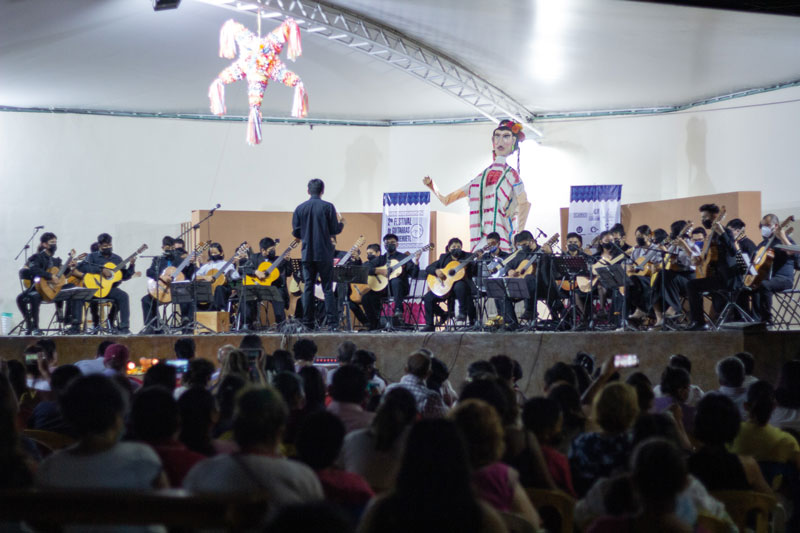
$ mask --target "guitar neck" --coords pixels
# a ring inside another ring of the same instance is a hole
[[[139,252],[135,252],[132,254],[117,265],[112,271],[112,273],[115,273],[119,271],[124,268],[125,268],[125,265],[138,255]]]
[[[236,256],[235,255],[229,259],[212,277],[212,281],[218,279],[220,275],[222,275],[233,262]]]
[[[55,277],[55,279],[57,279],[63,276],[69,264],[72,260],[73,259],[73,255],[74,254],[70,253],[67,258],[66,260],[59,269]]]
[[[291,251],[291,247],[282,253],[271,266],[267,269],[266,274],[270,274],[273,271],[280,266],[280,265],[285,259]]]

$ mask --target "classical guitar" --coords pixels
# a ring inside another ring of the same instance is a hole
[[[239,245],[239,246],[231,258],[219,269],[210,269],[205,275],[196,277],[197,280],[211,282],[211,287],[212,295],[217,287],[224,285],[227,281],[225,273],[230,265],[235,261],[244,257],[247,251],[248,245],[246,241]]]
[[[434,245],[432,242],[415,251],[407,255],[404,259],[400,260],[393,259],[388,261],[386,265],[387,271],[387,275],[377,274],[369,276],[368,280],[368,284],[371,290],[376,291],[380,291],[386,288],[390,280],[398,277],[402,274],[404,265],[408,262],[412,260],[417,253],[422,253],[431,249]]]
[[[538,256],[532,255],[530,258],[523,260],[517,268],[513,269],[517,274],[518,277],[523,277],[535,274],[538,263]],[[551,247],[557,242],[560,234],[556,233],[540,248]]]
[[[705,239],[702,251],[697,261],[695,275],[696,279],[702,279],[710,276],[712,269],[712,263],[716,263],[718,259],[718,248],[717,244],[712,244],[714,234],[713,227]],[[721,225],[726,216],[726,207],[722,206],[719,215],[715,221],[715,225],[718,221]]]
[[[183,271],[192,261],[210,247],[212,241],[208,240],[186,256],[183,260],[177,267],[173,266],[166,267],[159,276],[158,280],[150,279],[147,280],[148,288],[148,292],[152,298],[156,300],[161,304],[167,304],[171,302],[171,298],[170,285],[176,281],[181,281],[185,279]]]
[[[264,279],[260,279],[256,276],[245,275],[244,285],[254,285],[271,286],[280,276],[280,269],[278,268],[285,260],[288,256],[297,246],[301,242],[297,239],[293,239],[288,246],[278,258],[274,262],[266,261],[262,261],[256,270],[264,272],[265,276]]]
[[[102,273],[94,274],[86,273],[83,278],[85,287],[97,289],[94,295],[95,298],[105,298],[111,290],[115,284],[122,281],[122,271],[130,261],[134,259],[149,247],[144,243],[140,248],[117,265],[111,262],[105,263],[102,268],[110,270],[112,275],[108,278],[104,277]]]
[[[68,282],[66,276],[64,275],[76,252],[73,248],[69,253],[68,257],[63,263],[60,268],[56,267],[51,267],[48,271],[52,276],[51,280],[40,278],[35,287],[44,302],[49,302],[53,301],[60,291]],[[82,260],[87,254],[84,253],[74,259],[76,262]]]
[[[464,260],[457,260],[451,261],[440,269],[446,275],[445,280],[435,275],[427,275],[427,284],[431,292],[443,299],[452,289],[455,282],[464,278],[466,274],[466,267],[478,258],[480,254],[483,254],[494,246],[488,244],[477,252],[472,254],[470,257]]]
[[[777,237],[777,229],[767,242],[757,250],[753,262],[753,266],[756,273],[746,275],[744,281],[745,286],[751,288],[757,288],[766,279],[770,272],[774,258],[775,253],[771,246]],[[789,224],[795,220],[793,215],[785,219],[780,225],[780,229],[785,229]]]
[[[679,264],[678,259],[679,248],[683,245],[685,246],[684,236],[690,233],[693,227],[693,222],[689,221],[686,221],[673,242],[667,249],[668,253],[665,268],[666,270],[677,271],[683,270],[683,267]]]
[[[620,262],[628,257],[627,253],[623,253],[618,255],[610,260],[607,260],[602,258],[592,265],[592,273],[593,275],[591,280],[586,276],[578,276],[575,281],[580,291],[586,293],[591,292],[593,288],[597,285],[599,278],[597,271],[597,269],[611,266]]]

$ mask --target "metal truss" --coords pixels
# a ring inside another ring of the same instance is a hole
[[[207,3],[239,11],[260,12],[262,19],[293,17],[303,30],[362,52],[406,72],[462,101],[482,115],[495,122],[507,117],[522,123],[533,123],[534,114],[512,97],[457,62],[392,28],[321,1],[303,0],[200,0]],[[541,137],[541,133],[531,127],[535,135]]]

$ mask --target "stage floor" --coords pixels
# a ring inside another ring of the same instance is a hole
[[[349,339],[359,347],[373,351],[377,355],[380,371],[393,382],[402,377],[406,356],[419,347],[427,347],[451,369],[451,382],[458,389],[463,382],[467,366],[474,361],[498,354],[505,354],[519,361],[525,373],[519,387],[529,396],[541,393],[543,372],[557,361],[570,362],[577,351],[582,350],[593,354],[601,361],[616,354],[631,353],[638,354],[641,362],[640,369],[656,384],[669,356],[674,353],[682,353],[693,361],[692,381],[705,390],[716,388],[715,364],[721,358],[743,350],[753,353],[756,359],[755,376],[775,382],[783,362],[800,356],[800,331],[766,331],[729,330],[712,332],[540,332],[490,333],[486,332],[418,333],[321,333],[298,335],[265,334],[260,336],[268,352],[281,348],[290,348],[301,337],[313,338],[319,347],[318,356],[335,356],[337,344]],[[135,335],[123,337],[103,336],[54,336],[60,364],[93,357],[98,343],[106,339],[116,340],[130,347],[133,361],[143,357],[174,358],[173,345],[178,336]],[[237,334],[194,335],[198,355],[216,363],[216,349],[225,344],[238,344],[243,335]],[[3,357],[22,359],[22,351],[35,337],[0,337],[0,353]]]

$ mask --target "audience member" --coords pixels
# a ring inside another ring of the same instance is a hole
[[[500,461],[504,448],[503,426],[496,410],[486,402],[477,399],[461,400],[450,415],[464,438],[472,470],[472,482],[479,497],[500,511],[518,514],[536,526],[540,526],[540,519],[519,481],[519,474],[512,468]]]
[[[449,380],[450,373],[445,363],[436,357],[431,357],[431,373],[426,382],[426,386],[432,390],[439,392],[446,407],[450,408],[454,405],[458,397]]]
[[[586,430],[587,418],[581,405],[580,396],[577,390],[574,386],[565,383],[560,385],[556,385],[548,392],[547,397],[552,399],[559,403],[563,417],[563,422],[561,436],[555,447],[561,454],[568,455],[572,444],[575,438]]]
[[[325,409],[326,392],[326,386],[321,373],[318,368],[312,366],[301,368],[298,374],[303,380],[303,385],[306,399],[304,410],[307,412],[314,412]]]
[[[731,356],[720,360],[716,366],[716,373],[720,387],[717,392],[731,399],[737,407],[743,420],[748,416],[744,406],[746,400],[747,390],[743,385],[745,377],[745,369],[743,364],[737,357]]]
[[[465,381],[467,382],[485,377],[487,375],[496,377],[497,375],[495,368],[489,361],[483,360],[477,360],[468,365],[467,370],[467,376]]]
[[[431,357],[428,353],[418,350],[408,357],[406,365],[406,373],[399,382],[387,387],[387,392],[397,387],[407,388],[414,396],[417,403],[417,410],[423,418],[438,418],[446,415],[447,409],[439,392],[429,389],[425,383],[431,372]]]
[[[39,341],[26,347],[23,352],[23,356],[25,360],[26,378],[26,385],[33,396],[36,391],[50,392],[50,387],[49,379],[50,375],[50,369],[54,363],[47,359],[46,353]]]
[[[174,398],[179,399],[185,392],[191,388],[197,388],[208,389],[214,370],[214,366],[212,362],[202,358],[190,358],[188,366],[188,370],[183,376],[182,380],[183,384],[174,391]]]
[[[607,477],[624,467],[631,450],[631,436],[629,431],[639,414],[635,389],[627,384],[616,382],[605,386],[595,400],[593,408],[595,422],[600,426],[600,431],[581,434],[575,438],[568,456],[569,457],[575,490],[582,497],[599,478]]]
[[[284,455],[291,457],[295,456],[295,447],[297,435],[306,414],[304,410],[305,404],[305,397],[302,378],[294,372],[294,366],[291,371],[282,371],[276,374],[273,378],[273,386],[281,395],[289,410],[286,427],[282,437]]]
[[[233,344],[226,344],[217,349],[217,361],[218,365],[216,370],[212,378],[212,382],[216,385],[218,385],[222,378],[221,374],[223,369],[226,365],[230,353],[237,349]]]
[[[689,398],[691,381],[689,373],[682,368],[669,366],[662,371],[660,386],[663,395],[655,399],[651,411],[655,413],[668,412],[674,417],[680,431],[692,434],[694,429],[695,408],[687,404]]]
[[[177,371],[175,367],[162,361],[150,367],[145,373],[142,387],[145,388],[153,386],[160,386],[168,390],[172,393],[175,391],[177,382]]]
[[[271,358],[272,364],[272,370],[274,374],[282,372],[289,372],[296,373],[295,364],[295,359],[290,351],[279,349],[274,351]]]
[[[689,471],[702,482],[709,491],[728,490],[754,490],[771,494],[771,490],[764,479],[757,463],[752,457],[739,455],[729,452],[726,446],[733,442],[739,431],[741,420],[738,408],[729,397],[717,392],[713,392],[705,395],[698,404],[695,419],[695,438],[700,444],[699,448],[688,460]]]
[[[62,413],[79,438],[76,445],[53,453],[40,464],[37,474],[37,485],[48,488],[141,489],[168,486],[159,457],[149,446],[139,443],[118,441],[124,427],[123,418],[126,408],[123,395],[117,385],[108,377],[97,374],[79,377],[71,382],[59,399]]]
[[[557,362],[545,371],[544,376],[544,390],[545,394],[548,394],[551,388],[564,383],[569,385],[578,390],[577,378],[574,369],[569,364],[562,362]]]
[[[800,432],[800,360],[792,360],[784,363],[781,369],[777,386],[775,392],[775,396],[777,405],[769,421],[772,425],[797,432]]]
[[[247,382],[238,375],[232,374],[223,378],[216,390],[215,396],[219,409],[219,419],[212,432],[212,436],[216,439],[223,440],[232,440],[233,436],[232,433],[235,405],[237,394],[245,387]]]
[[[353,525],[357,523],[367,504],[374,494],[366,480],[358,474],[334,467],[334,462],[341,451],[346,429],[337,416],[324,411],[309,414],[302,423],[297,436],[296,446],[298,459],[314,470],[319,478],[326,500],[340,506],[351,518]]]
[[[647,413],[652,409],[655,397],[652,383],[648,377],[642,372],[634,372],[627,378],[625,382],[630,385],[633,386],[636,391],[640,414]]]
[[[174,345],[174,352],[177,359],[190,360],[195,359],[195,352],[196,348],[194,339],[190,337],[183,337],[178,339],[177,339]]]
[[[107,347],[115,343],[112,341],[106,340],[99,343],[96,353],[95,358],[76,361],[75,366],[85,375],[93,374],[96,373],[101,374],[105,371],[104,357],[105,351]]]
[[[514,372],[515,368],[514,361],[506,355],[499,354],[491,357],[489,361],[495,369],[497,374],[500,379],[504,380],[515,393],[517,405],[521,407],[524,403],[525,397],[521,390],[516,387],[516,381],[514,377]]]
[[[160,386],[149,386],[144,388],[135,394],[132,402],[131,419],[135,438],[151,446],[159,456],[171,487],[180,488],[184,478],[192,467],[207,456],[191,450],[177,439],[180,427],[180,421],[178,405],[171,392],[167,389]]]
[[[28,488],[32,486],[34,477],[34,463],[30,455],[23,451],[21,438],[17,428],[17,400],[10,382],[5,375],[0,374],[0,473],[0,489],[5,490]],[[0,529],[5,524],[0,523]],[[18,531],[25,531],[19,527]],[[15,529],[7,529],[11,532]]]
[[[332,400],[326,409],[340,418],[344,424],[347,433],[369,426],[376,413],[364,411],[363,404],[366,398],[366,391],[367,379],[363,372],[358,368],[351,365],[346,365],[337,369],[330,388]]]
[[[62,415],[57,399],[64,393],[71,382],[83,373],[74,365],[67,364],[57,367],[53,372],[51,378],[52,399],[39,402],[34,409],[26,425],[31,429],[50,431],[76,437],[69,425]]]
[[[179,440],[191,450],[206,456],[212,456],[218,453],[229,453],[235,451],[235,447],[230,443],[212,439],[213,430],[219,418],[219,412],[213,394],[202,388],[194,387],[188,389],[178,398],[178,402],[181,424]]]
[[[563,416],[560,405],[552,398],[538,397],[527,401],[523,407],[522,418],[525,428],[535,435],[539,443],[541,451],[551,477],[556,487],[573,497],[577,496],[573,487],[572,477],[567,457],[552,446],[560,439],[563,423]]]
[[[351,364],[361,369],[367,378],[368,395],[372,398],[376,398],[385,392],[387,386],[386,381],[380,376],[376,367],[377,359],[376,355],[371,351],[359,349],[355,351],[351,360]]]
[[[488,505],[476,497],[470,482],[470,470],[467,453],[462,438],[453,422],[442,419],[422,420],[412,427],[394,490],[386,495],[379,496],[367,510],[359,528],[361,533],[398,533],[412,531],[419,533],[440,533],[444,531],[457,531],[461,533],[506,532],[505,526],[498,514]]]
[[[684,369],[691,377],[692,368],[692,364],[688,357],[682,354],[672,354],[668,361],[668,366],[680,368]],[[686,402],[690,406],[695,407],[704,394],[703,390],[696,385],[692,384],[690,388],[689,396]],[[663,395],[659,384],[654,387],[654,393],[657,398]]]
[[[279,450],[281,435],[286,423],[288,410],[279,393],[272,388],[268,387],[252,387],[242,392],[238,398],[234,426],[234,437],[242,453],[230,455],[224,454],[201,461],[192,468],[184,480],[184,488],[197,492],[216,493],[251,493],[255,491],[263,491],[269,494],[271,507],[276,510],[288,504],[317,501],[325,498],[320,483],[314,472],[306,465],[280,457]]]
[[[516,360],[512,360],[513,366],[513,389],[516,394],[518,403],[521,407],[524,403],[526,399],[524,394],[519,386],[519,382],[523,377],[523,372],[521,364]]]
[[[695,524],[685,524],[676,513],[676,498],[687,485],[687,470],[684,458],[677,446],[664,439],[651,439],[640,444],[633,453],[631,481],[635,492],[638,496],[640,511],[632,516],[601,518],[588,529],[589,533],[598,533],[626,531],[664,533],[692,532]]]
[[[742,386],[748,389],[750,386],[758,381],[758,378],[753,375],[755,364],[755,359],[752,353],[744,351],[733,355],[743,363],[745,372],[745,378]]]
[[[360,429],[346,435],[341,454],[341,461],[344,469],[364,477],[375,492],[383,492],[393,487],[400,464],[403,451],[408,432],[417,415],[416,402],[412,394],[406,388],[395,388],[385,394],[374,418],[368,428]]]
[[[240,349],[234,349],[230,351],[222,364],[219,375],[218,384],[221,384],[224,379],[229,376],[236,376],[248,383],[252,383],[252,375],[250,363],[247,354]]]
[[[316,344],[313,340],[306,338],[301,338],[293,344],[292,349],[296,366],[295,372],[299,372],[300,368],[313,365],[315,357],[318,352],[318,348]]]
[[[337,361],[340,367],[344,365],[350,364],[350,363],[354,354],[358,347],[351,341],[343,341],[337,348]],[[327,386],[331,386],[333,375],[337,369],[335,368],[329,371],[325,371],[327,375],[323,374],[323,377]]]

